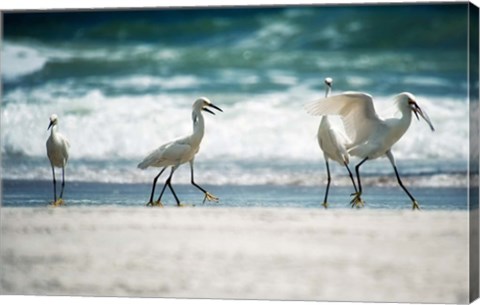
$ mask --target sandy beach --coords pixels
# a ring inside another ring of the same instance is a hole
[[[1,294],[15,294],[205,298],[343,301],[463,303],[468,302],[468,249],[467,213],[463,211],[393,211],[296,209],[282,208],[167,208],[68,207],[64,208],[1,208]]]

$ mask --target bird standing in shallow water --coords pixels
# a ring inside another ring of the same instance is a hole
[[[403,184],[399,175],[391,148],[405,133],[409,127],[411,122],[412,112],[419,120],[419,115],[424,119],[434,132],[434,128],[427,114],[419,107],[413,94],[406,92],[401,93],[396,96],[394,101],[396,110],[400,113],[400,116],[393,116],[383,119],[378,116],[375,110],[372,98],[370,95],[358,92],[346,92],[342,94],[333,96],[308,103],[305,107],[308,113],[315,115],[340,115],[345,127],[346,132],[351,141],[347,148],[350,155],[359,157],[361,160],[356,167],[356,173],[358,181],[358,192],[354,193],[354,198],[352,204],[359,200],[362,193],[362,188],[360,179],[359,168],[365,161],[375,159],[382,156],[387,156],[393,167],[398,183],[412,201],[412,209],[420,209],[419,204]]]
[[[348,166],[349,160],[349,155],[346,148],[349,142],[347,138],[343,133],[331,126],[328,116],[323,115],[318,130],[317,137],[319,145],[324,154],[324,158],[326,163],[327,177],[327,183],[323,205],[326,209],[328,206],[327,202],[331,178],[329,166],[329,159],[333,160],[346,167],[353,185],[356,193],[358,192],[353,176]],[[329,93],[330,93],[333,81],[330,77],[325,79],[326,89],[325,97],[328,97]],[[363,202],[359,196],[356,206],[363,206]]]
[[[171,180],[174,172],[182,163],[190,162],[191,178],[191,183],[205,194],[203,202],[206,200],[218,202],[219,199],[211,194],[194,182],[194,159],[204,135],[205,125],[202,110],[212,114],[216,114],[207,107],[211,107],[219,111],[223,112],[223,110],[213,104],[205,97],[200,97],[193,103],[192,110],[193,134],[162,145],[152,152],[139,163],[137,167],[141,169],[145,169],[149,167],[162,167],[159,173],[154,179],[150,199],[146,206],[162,206],[161,199],[166,188],[168,186],[174,197],[178,206],[182,206],[171,184]],[[157,201],[153,202],[154,193],[156,185],[158,179],[167,167],[171,167],[171,171],[164,185]]]
[[[51,133],[46,143],[47,153],[51,165],[53,178],[54,200],[52,204],[55,206],[59,206],[64,204],[63,197],[64,188],[65,184],[65,169],[69,156],[68,151],[70,147],[70,144],[66,137],[57,131],[58,117],[55,113],[50,116],[50,123],[47,130],[51,128]],[[62,179],[61,192],[57,201],[56,187],[55,168],[56,167],[62,168]]]

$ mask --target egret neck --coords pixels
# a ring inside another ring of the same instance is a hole
[[[52,124],[51,128],[51,132],[50,136],[47,141],[47,153],[49,154],[49,158],[52,163],[52,166],[62,167],[65,166],[66,162],[65,156],[63,152],[64,147],[65,143],[63,143],[61,135],[57,131],[57,124]]]
[[[319,131],[322,129],[330,128],[330,124],[328,118],[328,116],[324,115],[323,117],[322,115],[321,121],[319,127]],[[332,80],[331,79],[325,80],[326,88],[325,97],[327,98],[331,92],[331,84]]]
[[[192,111],[193,129],[193,133],[190,138],[192,146],[199,146],[203,138],[205,130],[205,127],[204,118],[201,112],[201,110],[195,109]]]
[[[397,100],[396,103],[401,116],[398,118],[393,118],[385,120],[385,122],[389,128],[389,136],[384,138],[389,142],[387,145],[390,146],[397,142],[407,131],[411,123],[412,115],[412,111],[408,104]]]
[[[58,128],[56,124],[54,124],[51,128],[51,135],[56,137],[57,135],[57,128]]]

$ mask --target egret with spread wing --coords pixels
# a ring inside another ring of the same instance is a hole
[[[327,183],[323,205],[326,209],[328,205],[327,201],[331,179],[329,164],[329,160],[333,160],[346,167],[354,187],[356,194],[358,191],[353,176],[348,166],[349,160],[349,155],[346,147],[349,141],[345,135],[339,130],[333,127],[330,122],[328,116],[323,115],[318,130],[317,137],[319,145],[324,154],[324,158],[326,163],[327,177]],[[330,77],[325,79],[326,88],[325,97],[328,97],[332,87],[333,80]],[[360,196],[356,200],[358,201],[355,206],[360,206],[364,204],[362,202]]]
[[[47,129],[51,129],[50,135],[46,143],[47,155],[51,164],[53,179],[54,200],[52,204],[55,206],[64,205],[63,196],[65,182],[65,168],[68,160],[69,154],[68,149],[69,151],[70,144],[66,137],[57,131],[58,117],[55,113],[50,116],[50,121],[49,125]],[[61,192],[57,201],[56,183],[55,172],[55,167],[58,167],[62,169],[62,177]]]
[[[375,159],[382,156],[387,156],[393,167],[398,183],[412,201],[412,209],[419,209],[419,204],[403,184],[399,175],[391,148],[405,133],[411,124],[412,112],[419,120],[419,115],[424,119],[434,132],[434,128],[427,114],[418,105],[415,97],[413,94],[406,92],[398,94],[395,98],[394,104],[401,115],[397,117],[394,116],[383,119],[378,116],[375,110],[372,98],[370,95],[358,92],[345,92],[345,93],[333,96],[308,103],[305,107],[308,113],[315,115],[340,115],[345,127],[347,135],[352,142],[347,147],[350,155],[359,157],[361,160],[356,166],[356,173],[358,181],[358,192],[355,193],[353,202],[359,199],[362,193],[362,188],[360,179],[359,168],[365,161]]]
[[[223,110],[213,104],[205,97],[200,97],[193,103],[192,110],[193,134],[162,145],[147,156],[143,161],[138,164],[138,168],[145,169],[148,167],[162,167],[159,173],[154,179],[150,199],[147,205],[156,206],[162,206],[161,199],[166,188],[168,186],[174,197],[178,206],[182,206],[171,184],[172,177],[176,169],[182,164],[188,162],[190,163],[191,177],[191,183],[205,194],[204,200],[215,201],[220,200],[211,194],[194,182],[194,159],[196,154],[199,150],[200,144],[204,135],[205,127],[204,118],[201,111],[205,111],[215,115],[215,113],[207,107],[210,107],[223,112]],[[153,202],[154,193],[157,181],[167,167],[171,167],[170,174],[166,180],[161,192],[157,201]]]

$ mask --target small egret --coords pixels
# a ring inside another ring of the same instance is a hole
[[[152,152],[139,163],[137,167],[141,169],[145,169],[150,166],[155,167],[162,167],[158,175],[154,179],[150,199],[147,205],[156,206],[162,206],[161,199],[166,187],[168,186],[174,197],[178,206],[182,206],[171,184],[171,180],[174,172],[182,163],[190,162],[191,178],[191,183],[205,194],[203,202],[206,200],[218,202],[219,199],[211,194],[194,182],[194,158],[199,149],[200,144],[204,135],[205,127],[204,118],[201,112],[202,110],[212,114],[216,114],[207,107],[211,107],[222,112],[224,111],[213,104],[205,97],[200,97],[193,103],[192,110],[193,134],[164,144]],[[171,167],[171,171],[165,183],[157,201],[153,202],[154,193],[156,185],[158,179],[167,167]]]
[[[382,156],[387,156],[393,167],[398,183],[412,201],[412,209],[420,209],[419,204],[402,183],[399,175],[391,148],[405,133],[410,125],[413,112],[419,121],[419,115],[424,119],[434,132],[434,128],[427,114],[418,105],[415,97],[413,94],[406,92],[401,93],[396,96],[394,102],[395,109],[399,112],[399,116],[393,116],[383,119],[378,116],[375,110],[372,98],[370,95],[358,92],[345,92],[345,93],[318,100],[308,103],[305,107],[308,113],[315,115],[340,115],[345,127],[346,132],[351,141],[347,148],[350,155],[359,157],[361,160],[356,166],[356,173],[358,181],[358,192],[355,193],[353,203],[358,202],[362,193],[362,188],[360,179],[359,168],[365,161],[375,159]]]
[[[354,187],[356,194],[358,191],[353,176],[348,166],[349,160],[349,155],[346,147],[349,141],[345,135],[339,130],[333,127],[330,122],[328,116],[323,115],[318,130],[317,137],[320,148],[323,152],[326,165],[327,175],[327,183],[323,205],[326,209],[328,205],[327,201],[331,179],[329,164],[329,159],[333,160],[346,167]],[[326,87],[325,97],[328,97],[332,87],[333,80],[329,77],[324,80]],[[363,203],[358,196],[358,206],[363,205]]]
[[[58,117],[55,113],[50,116],[50,123],[47,130],[51,128],[51,133],[46,143],[47,153],[51,165],[53,177],[54,199],[53,205],[56,206],[63,205],[63,195],[65,183],[65,167],[67,163],[69,154],[68,153],[69,148],[70,144],[66,137],[61,134],[57,131]],[[60,195],[57,201],[56,187],[55,168],[56,167],[62,168],[62,182]]]

